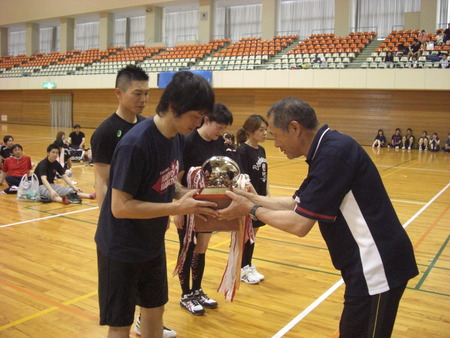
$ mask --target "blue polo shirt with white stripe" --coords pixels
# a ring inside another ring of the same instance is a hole
[[[346,294],[356,296],[379,294],[406,283],[409,279],[417,275],[418,271],[411,242],[398,218],[375,165],[363,148],[349,136],[332,130],[325,124],[318,130],[310,149],[306,161],[309,165],[308,175],[300,187],[293,196],[297,203],[295,210],[300,215],[318,221],[321,233],[327,244],[333,264],[341,273],[346,285]]]

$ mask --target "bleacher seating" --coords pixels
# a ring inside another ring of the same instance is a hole
[[[292,61],[291,65],[301,68],[321,68],[321,65],[314,61],[318,59],[325,60],[327,68],[344,68],[376,37],[376,32],[353,32],[345,37],[336,37],[333,33],[327,34],[313,34],[308,38],[301,42],[293,49],[288,54],[288,59]]]
[[[370,60],[369,57],[364,66],[364,67],[377,68],[386,68],[386,65],[383,61],[387,51],[390,51],[396,54],[398,50],[399,45],[410,47],[415,38],[418,38],[420,32],[417,28],[416,30],[394,30],[383,40],[372,54]],[[439,68],[439,62],[430,61],[427,57],[431,55],[437,55],[443,52],[450,52],[450,46],[438,46],[434,45],[432,50],[427,50],[423,44],[421,47],[421,55],[418,60],[418,62],[412,62],[406,55],[400,56],[395,56],[393,67],[402,68]],[[428,33],[425,38],[425,42],[436,42],[436,34]]]
[[[272,58],[286,50],[299,36],[290,35],[288,36],[277,36],[273,39],[264,41],[259,37],[247,38],[243,38],[237,42],[207,57],[196,65],[193,66],[193,69],[209,70],[250,70],[263,68],[265,63]]]

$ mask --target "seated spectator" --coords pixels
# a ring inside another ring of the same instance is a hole
[[[434,132],[432,135],[432,137],[429,144],[430,144],[430,151],[432,152],[436,152],[440,150],[440,138],[438,136],[437,132]]]
[[[225,141],[226,147],[227,148],[226,151],[230,151],[232,152],[236,151],[237,147],[235,141],[235,136],[232,134],[227,132],[225,133],[224,133],[223,137]]]
[[[386,142],[386,137],[385,139],[384,133],[382,129],[379,129],[377,135],[374,140],[372,147],[380,148],[385,146]]]
[[[23,155],[23,147],[19,144],[14,144],[11,149],[13,155],[5,159],[0,176],[0,184],[3,184],[6,175],[6,181],[9,187],[3,192],[8,193],[17,193],[18,187],[21,181],[22,177],[26,174],[31,177],[32,164],[31,159],[28,155]]]
[[[414,149],[414,144],[415,138],[413,135],[412,129],[408,127],[407,132],[405,136],[404,135],[402,141],[403,145],[402,149],[407,149],[409,150]]]
[[[85,142],[85,134],[81,131],[81,127],[79,124],[75,124],[73,128],[74,128],[74,132],[73,130],[69,135],[69,137],[68,141],[70,150],[71,158],[72,161],[76,161],[78,162],[83,161],[84,150]]]
[[[392,134],[391,143],[388,144],[388,148],[394,148],[399,149],[402,143],[402,138],[400,128],[396,128],[395,133],[393,136]]]
[[[65,204],[75,203],[79,203],[78,196],[82,198],[95,199],[95,193],[88,194],[83,192],[81,189],[75,187],[65,172],[65,170],[58,160],[60,153],[58,145],[52,144],[47,147],[47,157],[41,161],[39,163],[36,167],[34,172],[37,176],[39,181],[39,189],[41,200],[46,202],[53,201]],[[53,182],[57,172],[69,187],[58,185]]]
[[[419,151],[426,150],[424,151],[428,150],[429,138],[427,134],[427,131],[423,131],[422,136],[419,138],[418,143],[418,147]]]
[[[69,135],[68,143],[69,143],[70,148],[77,150],[80,149],[84,149],[85,141],[85,134],[81,131],[81,127],[78,123],[73,126],[74,130]]]
[[[406,57],[409,54],[410,50],[411,49],[407,46],[402,45],[404,44],[399,44],[397,47],[397,52],[396,56],[401,57],[405,55]]]
[[[449,42],[450,40],[450,23],[448,23],[448,26],[443,33],[443,44],[446,44],[448,40]]]
[[[417,36],[418,41],[423,41],[425,38],[425,40],[427,39],[427,35],[425,30],[421,30],[421,31]]]
[[[394,56],[392,52],[393,51],[388,51],[385,56],[384,61],[386,63],[386,67],[393,68],[394,64],[393,65],[394,60]]]
[[[436,46],[442,46],[444,44],[443,39],[444,39],[444,35],[442,30],[438,30],[436,33],[436,37],[435,35],[436,41]]]
[[[0,170],[2,167],[3,163],[5,159],[11,156],[12,156],[12,147],[14,144],[14,138],[10,135],[5,135],[3,139],[3,144],[0,148]]]
[[[448,136],[445,144],[442,148],[443,151],[446,152],[450,152],[450,133],[448,133]]]
[[[59,131],[56,136],[56,138],[54,142],[53,143],[57,145],[59,147],[60,153],[60,157],[58,158],[58,162],[67,170],[72,168],[72,165],[70,153],[69,143],[65,138],[66,135],[64,131]]]
[[[440,68],[449,68],[449,64],[448,55],[447,53],[442,53],[441,56],[441,61],[440,59],[439,64]]]
[[[410,48],[408,55],[409,58],[415,57],[417,60],[421,54],[421,42],[416,38],[415,38]]]

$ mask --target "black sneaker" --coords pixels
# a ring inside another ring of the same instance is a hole
[[[210,298],[204,293],[202,289],[201,289],[194,291],[194,296],[199,303],[205,308],[212,309],[214,309],[218,307],[218,303],[214,300]]]
[[[82,201],[80,197],[79,197],[77,193],[68,193],[70,194],[66,195],[67,198],[70,202],[75,204],[83,202]]]
[[[197,316],[203,315],[205,311],[203,307],[192,293],[188,294],[183,295],[180,301],[180,305],[184,308],[190,313]]]

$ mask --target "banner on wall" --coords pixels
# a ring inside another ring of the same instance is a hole
[[[175,73],[178,73],[175,71],[171,71],[169,72],[163,72],[159,73],[158,80],[158,88],[160,88],[164,89],[170,82]],[[212,71],[197,71],[193,70],[189,72],[191,72],[194,74],[201,76],[204,78],[212,85]]]

